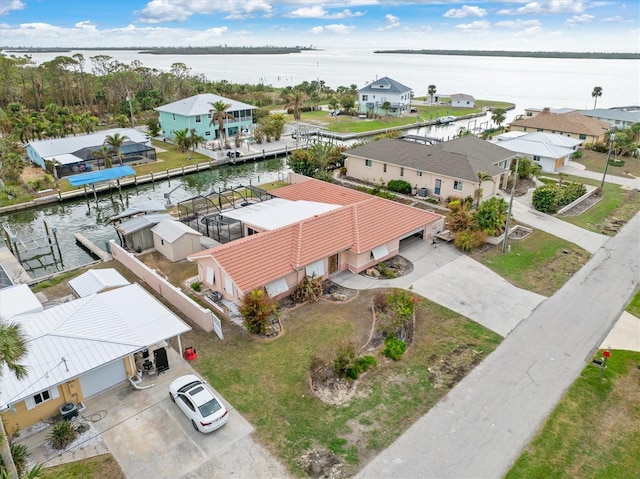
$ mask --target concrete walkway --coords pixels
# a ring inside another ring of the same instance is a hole
[[[400,255],[412,262],[415,267],[411,274],[395,279],[379,280],[343,271],[332,278],[337,284],[356,289],[364,289],[390,287],[413,289],[416,293],[463,315],[496,332],[504,337],[522,320],[528,316],[546,297],[516,287],[483,265],[461,253],[452,244],[441,242],[436,245],[421,240],[408,245],[403,245]]]
[[[569,163],[559,169],[559,172],[571,175],[601,181],[604,174],[586,170],[584,165],[571,161]],[[609,168],[605,180],[606,183],[617,184],[630,189],[640,189],[640,178],[636,177],[628,178],[630,177],[622,177],[610,174],[612,169],[613,168]]]
[[[640,352],[640,319],[625,311],[623,311],[614,327],[600,345],[600,349],[614,349]]]
[[[462,478],[502,478],[571,384],[580,373],[608,333],[637,288],[640,277],[640,212],[614,237],[598,250],[591,260],[554,295],[540,304],[526,320],[521,322],[492,354],[465,378],[440,402],[386,450],[380,454],[362,470],[358,477],[375,478],[405,477]]]

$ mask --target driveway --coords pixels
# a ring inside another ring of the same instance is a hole
[[[182,478],[273,477],[289,477],[288,471],[262,446],[252,439],[253,426],[247,421],[222,397],[231,417],[226,425],[210,434],[203,434],[194,430],[187,418],[169,398],[168,385],[175,378],[184,374],[195,373],[188,362],[182,360],[174,350],[168,348],[170,369],[156,378],[144,382],[155,386],[145,390],[134,390],[128,383],[113,388],[85,401],[87,409],[82,415],[92,428],[74,443],[75,447],[62,454],[51,450],[45,445],[47,429],[31,436],[22,438],[19,442],[27,444],[31,453],[31,459],[49,466],[109,452],[114,456],[128,478]]]
[[[369,278],[344,271],[332,277],[335,282],[344,286],[356,289],[364,289],[385,287],[412,288],[416,293],[471,319],[505,337],[545,299],[545,297],[516,287],[488,268],[458,251],[452,243],[439,242],[435,245],[428,241],[419,240],[403,246],[399,254],[414,264],[413,273],[396,279],[380,280]]]

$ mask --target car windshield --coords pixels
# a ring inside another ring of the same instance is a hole
[[[205,418],[211,415],[220,410],[222,406],[221,407],[220,403],[214,398],[206,403],[199,406],[200,414]]]

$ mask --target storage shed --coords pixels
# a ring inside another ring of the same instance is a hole
[[[180,261],[187,258],[190,255],[201,250],[200,239],[202,234],[181,222],[173,220],[163,220],[151,229],[154,245],[157,251],[173,262]]]
[[[154,247],[154,239],[151,230],[162,221],[177,221],[170,214],[162,213],[156,214],[149,214],[135,217],[128,220],[124,221],[116,226],[116,230],[120,239],[122,245],[130,251],[140,251]]]

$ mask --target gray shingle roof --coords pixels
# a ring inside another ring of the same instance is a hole
[[[232,106],[228,111],[235,111],[251,109],[255,109],[255,107],[245,103],[223,97],[210,93],[196,95],[183,99],[155,108],[155,111],[172,113],[183,116],[207,115],[212,108],[211,103],[221,101]]]
[[[411,88],[404,85],[388,77],[383,77],[367,85],[359,90],[359,93],[365,93],[378,92],[382,91],[394,93],[401,93],[410,92]]]
[[[598,119],[602,118],[602,119],[622,121],[636,123],[640,122],[640,111],[628,111],[613,109],[593,109],[591,110],[581,110],[580,113],[586,116]]]
[[[492,176],[496,176],[506,171],[496,164],[516,156],[513,152],[473,136],[467,136],[435,145],[428,145],[396,139],[383,139],[371,142],[348,151],[344,153],[349,156],[358,157],[428,172],[439,174],[453,178],[470,181],[477,181],[477,172],[485,172]]]

